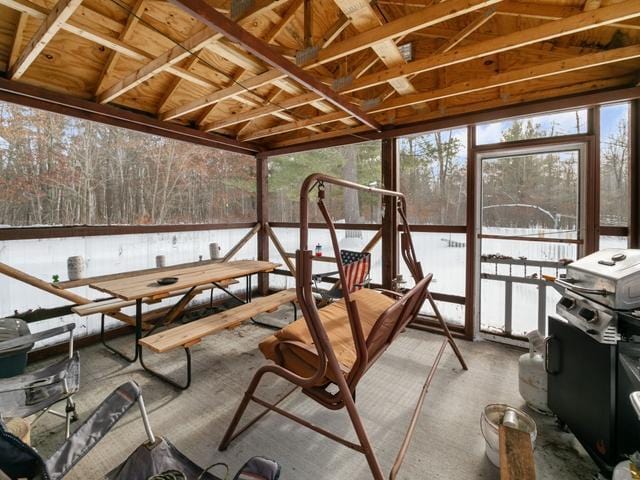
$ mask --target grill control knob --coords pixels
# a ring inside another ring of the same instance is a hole
[[[612,261],[617,262],[622,261],[626,259],[626,255],[622,253],[618,253],[614,255],[611,258]]]
[[[597,318],[597,312],[586,308],[581,308],[578,314],[588,322],[593,322],[598,319]]]

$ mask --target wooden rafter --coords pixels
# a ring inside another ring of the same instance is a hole
[[[174,73],[173,67],[189,56],[193,55],[206,46],[222,38],[222,35],[204,28],[184,41],[168,50],[161,55],[139,69],[131,73],[98,96],[98,102],[107,103],[163,71]],[[241,25],[250,21],[265,10],[274,8],[277,2],[268,2],[264,0],[254,4],[248,11],[244,13],[238,21]]]
[[[638,17],[640,16],[640,0],[628,0],[624,2],[592,11],[577,14],[571,17],[559,20],[473,44],[450,52],[423,59],[416,60],[400,67],[391,68],[365,76],[342,88],[342,92],[351,92],[385,83],[391,78],[430,71],[440,68],[465,62],[486,56],[519,48],[555,38],[596,28],[606,24]]]
[[[63,26],[83,0],[59,0],[40,26],[19,57],[11,67],[9,73],[9,78],[16,80],[20,78],[34,61],[55,35]]]
[[[492,18],[496,13],[496,8],[492,6],[480,14],[480,16],[473,21],[457,34],[451,38],[433,53],[435,55],[447,52],[455,47]]]
[[[164,111],[167,104],[170,100],[173,95],[177,92],[183,83],[184,79],[180,77],[173,78],[170,86],[166,90],[161,100],[158,105],[157,110],[158,113]],[[184,67],[188,72],[197,65],[199,60],[197,56],[192,56],[187,59]]]
[[[374,29],[384,24],[381,17],[370,3],[359,0],[334,0],[344,15],[349,17],[353,26],[360,32],[365,32],[369,30]],[[371,48],[375,53],[387,67],[398,66],[406,63],[398,47],[391,37],[385,40],[371,45]],[[390,85],[401,95],[415,93],[416,89],[407,77],[399,77],[389,81]]]
[[[601,52],[583,55],[570,59],[549,62],[493,75],[489,77],[474,79],[429,91],[407,96],[398,97],[383,103],[376,107],[371,109],[369,113],[378,113],[399,108],[468,94],[490,89],[567,73],[640,58],[640,44]],[[253,140],[292,131],[301,128],[302,122],[295,125],[288,125],[261,130],[246,136],[242,140]],[[333,116],[334,117],[324,116],[324,118],[318,117],[316,125],[330,121],[336,121],[343,117]]]
[[[123,94],[156,75],[179,63],[183,60],[218,38],[209,29],[205,28],[194,35],[174,47],[136,71],[131,73],[107,89],[97,97],[98,102],[104,104],[112,101]]]
[[[474,44],[453,51],[414,61],[400,67],[391,68],[365,76],[342,88],[343,93],[355,91],[385,83],[391,78],[429,71],[501,52],[518,48],[527,45],[596,27],[604,23],[619,21],[620,17],[626,19],[640,16],[640,0],[627,0],[626,2],[603,8],[595,11],[582,13],[566,19],[560,20]],[[243,118],[250,114],[246,112],[242,114],[230,116],[223,121],[226,126],[233,123],[238,118]],[[303,95],[289,100],[298,105],[307,104],[297,102],[308,101],[309,97]],[[220,128],[216,122],[206,127],[211,129]]]
[[[28,17],[27,13],[20,13],[15,32],[9,57],[8,65],[9,69],[15,64],[18,59],[20,52],[21,45],[23,40],[24,29],[26,25]]]
[[[328,87],[317,80],[296,65],[269,49],[268,45],[239,26],[211,7],[204,0],[171,0],[171,1],[199,19],[209,27],[217,30],[229,38],[237,42],[258,58],[283,72],[340,109],[348,112],[355,118],[372,128],[378,130],[380,126],[356,106],[346,101]]]
[[[146,0],[137,0],[136,4],[133,6],[132,11],[128,17],[124,28],[120,33],[119,40],[123,42],[127,42],[131,36],[136,26],[138,25],[140,16],[144,10]],[[96,95],[98,95],[104,90],[104,83],[109,77],[115,68],[118,60],[119,54],[118,52],[111,50],[96,87]]]
[[[375,32],[384,28],[383,37],[392,38],[436,24],[447,19],[473,11],[495,3],[500,0],[447,0],[448,8],[443,8],[440,4],[426,8],[424,14],[404,17],[380,27],[360,34],[330,46],[330,55],[324,55],[324,60],[318,60],[327,49],[320,51],[319,58],[303,68],[310,69],[339,57],[337,51],[343,52],[340,56],[345,56],[356,51],[361,51],[377,41]],[[284,77],[283,73],[278,70],[270,70],[258,76],[242,82],[242,87],[236,84],[200,98],[195,99],[183,105],[169,111],[161,117],[165,120],[174,119],[231,97],[240,92],[243,87],[248,90],[258,88],[265,84]],[[269,78],[267,82],[262,82],[262,78]]]

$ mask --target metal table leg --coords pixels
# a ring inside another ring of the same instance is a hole
[[[184,348],[186,355],[186,368],[187,366],[186,380],[184,384],[181,384],[177,382],[165,375],[153,370],[146,365],[145,364],[143,358],[142,348],[140,348],[139,358],[140,364],[143,368],[146,371],[152,375],[180,390],[184,390],[188,389],[191,383],[192,374],[191,361],[191,353],[189,347]]]
[[[105,314],[101,314],[101,327],[100,338],[101,342],[109,351],[130,363],[136,362],[139,356],[139,347],[138,342],[142,335],[142,300],[138,299],[136,302],[136,318],[135,333],[134,354],[132,358],[108,344],[105,339],[104,335],[105,331],[104,327],[105,325]]]

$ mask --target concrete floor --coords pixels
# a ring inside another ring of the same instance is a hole
[[[355,480],[372,478],[363,456],[272,413],[242,436],[224,453],[217,452],[217,446],[240,399],[254,372],[264,361],[256,345],[273,331],[251,324],[206,339],[193,348],[193,384],[189,390],[180,392],[148,375],[136,365],[127,366],[99,345],[81,350],[82,372],[81,392],[75,397],[82,418],[119,384],[132,378],[141,385],[153,428],[158,435],[166,436],[180,449],[200,465],[208,465],[216,461],[228,462],[233,473],[252,455],[263,455],[281,462],[284,480]],[[521,351],[489,342],[464,342],[459,344],[471,369],[466,372],[461,370],[452,351],[446,351],[427,398],[415,436],[399,475],[400,479],[499,479],[499,471],[486,459],[479,421],[482,408],[489,403],[506,403],[516,407],[525,407],[518,393],[517,359]],[[425,374],[435,355],[441,337],[408,329],[367,374],[359,386],[357,403],[383,471],[389,471],[401,441]],[[594,476],[595,467],[571,434],[558,431],[552,418],[541,416],[529,411],[537,421],[539,434],[535,456],[539,479],[586,479]],[[138,411],[133,411],[69,474],[68,479],[97,479],[123,461],[145,438]],[[283,405],[301,416],[355,440],[345,412],[326,411],[297,391]],[[63,439],[62,420],[49,415],[36,424],[33,433],[33,443],[46,457]],[[151,365],[169,374],[182,375],[183,352],[145,357]],[[264,396],[273,399],[289,387],[284,381],[272,381],[262,389]],[[132,337],[124,337],[113,342],[118,347],[131,349]],[[284,306],[275,316],[291,316]],[[248,412],[255,414],[259,409],[254,405]]]

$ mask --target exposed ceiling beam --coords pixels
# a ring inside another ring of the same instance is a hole
[[[189,56],[196,53],[207,45],[220,39],[222,35],[204,28],[181,43],[166,51],[161,55],[139,69],[131,73],[98,96],[98,103],[107,103],[160,73],[167,70],[172,72],[171,68]],[[279,4],[277,0],[272,2],[267,0],[257,2],[247,11],[242,14],[238,21],[242,24],[251,20],[267,9],[272,9]],[[220,15],[212,6],[208,7]]]
[[[247,135],[238,137],[242,141],[249,141],[266,137],[294,131],[299,129],[306,128],[336,121],[347,117],[348,114],[340,111],[318,116],[313,118],[298,120],[294,122],[264,129],[262,130],[255,131]]]
[[[355,118],[372,128],[378,130],[380,125],[357,107],[344,99],[338,94],[293,63],[273,51],[261,40],[251,34],[229,19],[212,8],[203,0],[169,0],[174,4],[182,8],[203,22],[209,27],[218,31],[241,45],[258,58],[275,68],[279,69],[312,91],[340,109],[348,112]]]
[[[435,55],[448,52],[455,47],[488,21],[496,15],[496,8],[492,6],[480,14],[480,16],[473,21],[444,44],[433,53]]]
[[[0,96],[1,100],[85,119],[134,130],[163,136],[238,152],[248,154],[259,152],[260,148],[252,144],[215,134],[208,134],[196,129],[173,123],[163,122],[153,117],[108,105],[100,105],[95,102],[78,98],[67,94],[55,92],[22,82],[5,79],[0,77]]]
[[[627,19],[640,16],[640,0],[627,0],[626,2],[606,7],[593,11],[581,13],[565,19],[547,23],[539,26],[483,41],[442,54],[411,62],[405,65],[383,70],[373,74],[367,75],[340,88],[342,94],[367,88],[385,83],[391,78],[430,71],[497,53],[518,48],[565,35],[597,27],[608,22],[615,22],[622,18]],[[291,101],[297,101],[306,96],[294,97]],[[234,120],[232,115],[227,121]]]
[[[72,16],[61,28],[66,31],[114,51],[128,58],[141,62],[147,62],[157,58],[148,51],[129,45],[118,39],[87,27],[88,22],[75,20]],[[50,12],[46,9],[27,0],[0,0],[0,4],[21,12],[38,19],[45,19]],[[76,15],[80,16],[85,19],[91,19],[91,22],[106,26],[110,29],[115,28],[121,31],[125,26],[101,14],[81,5],[76,10]],[[177,66],[172,66],[167,69],[167,72],[201,86],[211,88],[217,88],[217,84],[208,79]],[[212,70],[211,74],[216,74]]]
[[[20,12],[17,24],[9,56],[8,65],[9,69],[15,64],[19,56],[21,45],[22,45],[24,30],[27,22],[28,14]]]
[[[281,101],[276,104],[266,105],[259,108],[228,116],[220,120],[204,125],[201,130],[207,131],[211,131],[220,129],[240,123],[258,118],[275,113],[305,105],[316,101],[319,97],[316,93],[312,92],[306,94]]]
[[[370,110],[376,113],[384,111],[472,93],[484,90],[548,77],[640,58],[640,45],[629,46],[595,53],[578,56],[574,58],[550,62],[495,74],[485,78],[478,78],[454,84],[443,88],[408,96],[399,97],[383,103]]]
[[[426,92],[396,98],[383,103],[369,110],[370,113],[377,113],[400,108],[473,93],[485,90],[577,71],[640,58],[640,44],[601,52],[578,56],[574,58],[544,63],[497,74],[488,77],[469,80]],[[285,128],[288,126],[280,126],[257,131],[243,138],[243,140],[252,140],[291,131],[301,127],[291,128]],[[331,117],[332,122],[343,117]]]
[[[163,54],[136,71],[132,72],[97,96],[97,101],[102,104],[110,102],[130,90],[170,67],[179,63],[186,58],[192,55],[192,52],[197,52],[209,43],[220,38],[213,35],[209,29],[204,28],[191,37],[170,49]]]
[[[322,64],[365,49],[384,41],[419,30],[498,3],[502,0],[448,0],[422,9],[416,13],[399,18],[374,29],[363,32],[339,43],[334,44],[319,52],[317,58],[308,62],[312,65]]]
[[[526,93],[509,97],[461,105],[448,109],[446,117],[438,110],[410,115],[394,119],[395,128],[384,131],[382,135],[371,132],[363,132],[361,128],[336,130],[317,135],[306,135],[273,142],[263,154],[267,156],[273,156],[323,147],[353,143],[353,134],[359,134],[360,140],[366,138],[371,140],[412,134],[507,118],[566,109],[575,109],[602,103],[619,102],[640,97],[640,88],[619,88],[629,86],[633,76],[628,75],[622,77],[606,78]],[[617,90],[605,91],[612,88]]]
[[[119,33],[119,40],[126,43],[132,35],[135,28],[138,24],[141,16],[145,8],[145,4],[146,0],[137,0],[137,1],[127,19],[124,29]],[[112,50],[109,54],[107,61],[101,73],[95,92],[97,96],[104,90],[104,83],[109,77],[115,68],[119,56],[118,52]]]
[[[345,55],[349,54],[354,47],[359,50],[367,48],[370,44],[375,43],[375,37],[372,33],[384,28],[384,34],[389,38],[403,35],[407,32],[433,25],[457,15],[461,15],[481,8],[488,4],[492,4],[500,0],[447,0],[448,7],[444,8],[440,5],[425,8],[425,13],[421,15],[411,15],[410,18],[404,17],[383,26],[355,36],[335,44],[328,48],[336,48]],[[235,84],[209,95],[195,99],[183,105],[166,112],[162,117],[165,120],[177,118],[231,97],[243,90],[241,86]],[[261,82],[261,79],[255,77],[242,82],[242,86],[248,90],[258,88],[266,83],[272,83],[272,79],[266,82]],[[260,75],[259,77],[270,76],[275,79],[284,78],[284,74],[278,70],[272,70]],[[316,61],[302,68],[309,69],[332,60],[335,54],[330,54],[329,60]],[[348,47],[340,47],[347,42]]]
[[[348,16],[356,30],[363,32],[377,28],[384,24],[383,20],[371,4],[360,0],[334,0],[345,16]],[[398,47],[392,38],[387,39],[372,45],[371,48],[387,67],[391,67],[401,65],[406,63],[404,58]],[[399,77],[389,82],[396,92],[402,95],[414,93],[417,91],[410,81],[405,77]]]
[[[161,117],[162,120],[170,120],[190,113],[213,104],[227,99],[244,92],[249,91],[274,82],[279,79],[286,78],[285,74],[277,70],[269,70],[266,72],[242,81],[241,84],[235,82],[230,86],[214,92],[204,97],[199,98],[186,105],[183,105],[167,111]]]
[[[9,78],[16,80],[21,77],[55,35],[72,15],[76,8],[80,6],[82,0],[59,0],[47,16],[25,48],[18,59],[11,67],[9,71]]]
[[[339,90],[343,92],[350,92],[367,88],[387,82],[391,78],[430,71],[440,68],[465,62],[486,56],[519,48],[537,43],[599,27],[603,25],[638,17],[640,16],[640,0],[627,0],[627,1],[595,10],[577,14],[571,17],[550,22],[537,26],[459,48],[446,53],[414,61],[402,66],[391,68],[365,76],[355,81],[350,85],[345,85]]]

